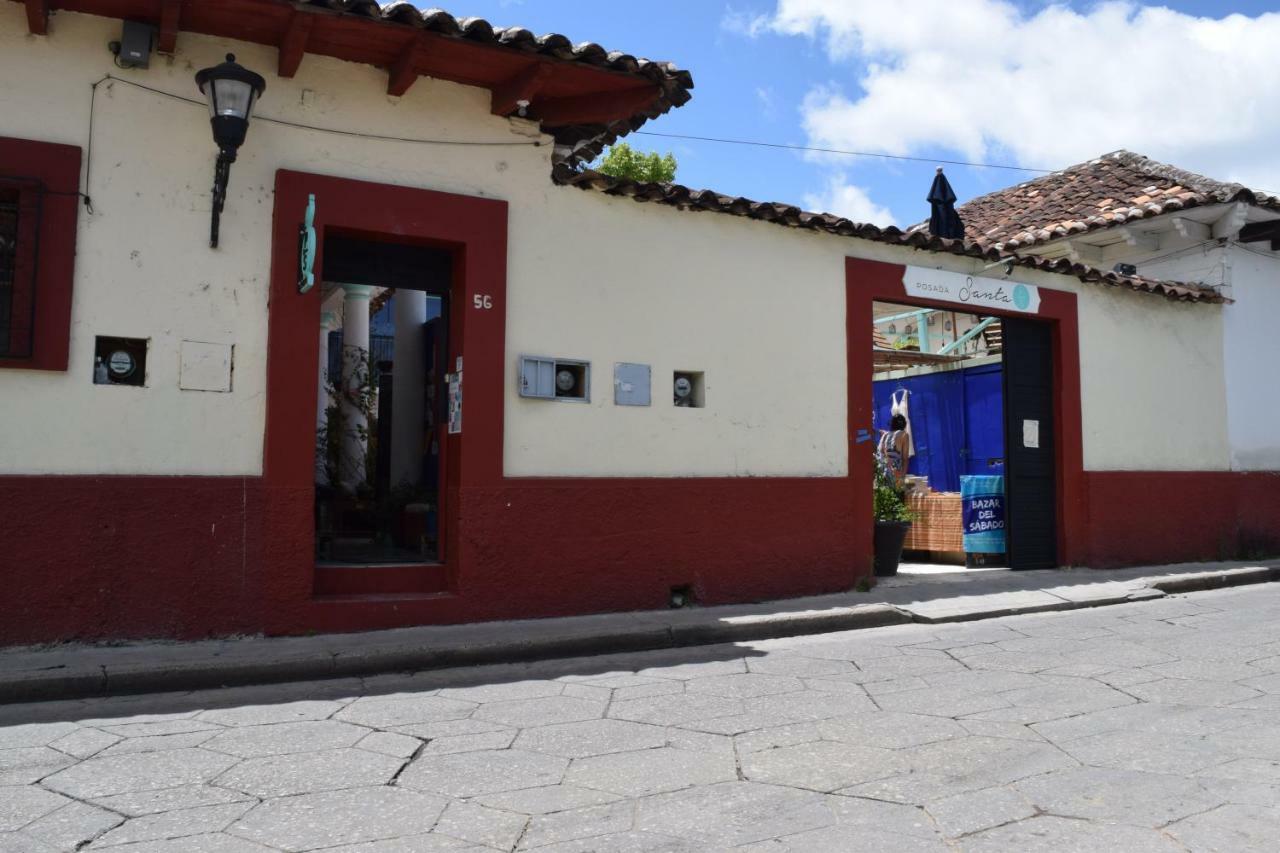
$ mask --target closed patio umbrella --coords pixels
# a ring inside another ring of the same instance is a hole
[[[954,206],[957,198],[940,166],[927,196],[931,206],[929,230],[934,236],[955,239],[964,239],[964,225]]]

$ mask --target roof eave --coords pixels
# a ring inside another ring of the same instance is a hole
[[[559,184],[616,196],[628,197],[638,202],[653,202],[686,210],[705,210],[769,222],[781,225],[925,251],[996,261],[1008,259],[1020,267],[1070,276],[1084,282],[1120,287],[1186,302],[1218,304],[1230,301],[1217,291],[1194,284],[1159,280],[1104,271],[1063,258],[1050,259],[1029,255],[1014,255],[1011,259],[1001,250],[966,241],[934,237],[926,231],[903,231],[895,227],[882,228],[829,214],[807,212],[785,203],[768,203],[727,196],[708,190],[694,190],[675,183],[646,183],[621,179],[590,170],[577,171],[562,165],[553,170],[553,180]]]
[[[157,26],[159,52],[173,53],[181,32],[193,32],[276,47],[279,53],[277,76],[294,77],[306,55],[323,55],[386,69],[388,95],[404,96],[420,77],[427,76],[490,89],[494,115],[522,115],[540,122],[572,163],[594,156],[607,145],[651,119],[691,100],[692,76],[669,63],[650,61],[587,42],[575,44],[561,34],[536,35],[519,27],[496,28],[479,18],[458,19],[440,10],[423,11],[404,1],[382,6],[372,0],[223,0],[201,3],[148,0],[14,0],[27,5],[29,31],[43,35],[49,32],[49,13],[61,10],[146,22]]]

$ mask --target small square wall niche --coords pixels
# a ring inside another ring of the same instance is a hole
[[[675,371],[673,379],[673,402],[676,407],[687,408],[703,408],[705,404],[705,380],[703,371]]]

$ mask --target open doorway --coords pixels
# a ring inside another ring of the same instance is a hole
[[[443,559],[443,449],[446,433],[446,395],[449,346],[448,307],[452,260],[448,252],[434,248],[383,242],[340,234],[326,234],[322,267],[324,271],[315,458],[315,552],[318,565],[334,567],[390,566],[436,563]]]
[[[873,425],[878,436],[904,424],[893,416],[903,414],[906,426],[904,490],[914,520],[906,539],[900,571],[907,574],[977,569],[992,569],[1008,567],[1005,502],[1004,327],[1000,318],[962,311],[920,307],[880,300],[873,304]]]
[[[1018,317],[988,315],[957,309],[923,307],[877,300],[872,304],[872,420],[876,436],[893,435],[896,428],[905,427],[903,488],[914,519],[906,538],[900,571],[909,574],[967,570],[1049,568],[1058,565],[1055,424],[1051,333],[1048,324]]]

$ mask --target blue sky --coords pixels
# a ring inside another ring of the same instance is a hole
[[[652,0],[646,3],[588,3],[581,0],[458,0],[448,10],[459,16],[479,15],[500,26],[520,25],[539,33],[552,31],[649,58],[670,60],[692,72],[696,85],[692,102],[645,126],[650,131],[872,150],[925,157],[1058,169],[1122,146],[1217,177],[1280,190],[1280,166],[1271,150],[1280,134],[1280,68],[1272,46],[1280,42],[1280,13],[1280,2],[1175,0],[1161,4],[955,0]],[[788,152],[632,135],[633,146],[676,153],[681,183],[764,200],[786,201],[881,223],[909,224],[928,215],[924,199],[936,165],[865,157],[814,157]],[[1033,177],[1035,173],[945,166],[961,200]]]

